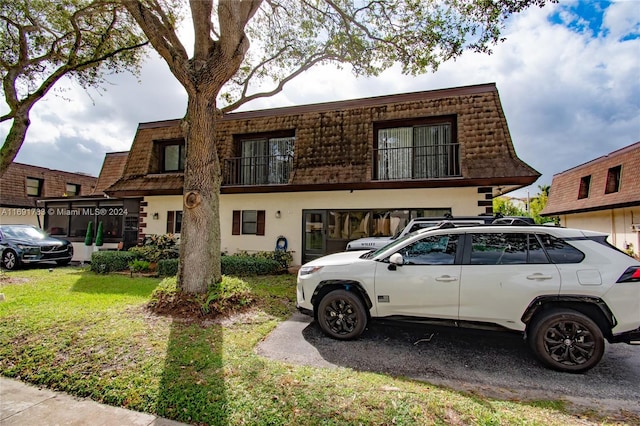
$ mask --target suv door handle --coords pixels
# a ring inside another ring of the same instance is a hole
[[[554,278],[550,275],[545,275],[541,273],[535,273],[531,275],[528,275],[526,278],[530,280],[549,280]]]
[[[453,277],[448,275],[442,275],[444,276],[436,277],[435,280],[437,281],[446,282],[450,282],[457,281],[458,279],[457,277]]]

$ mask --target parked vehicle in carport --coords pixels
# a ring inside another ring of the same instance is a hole
[[[606,242],[607,234],[557,227],[508,225],[458,226],[443,222],[439,226],[408,234],[375,251],[344,252],[323,257],[301,266],[297,281],[297,305],[299,310],[313,316],[325,334],[340,340],[354,339],[361,335],[372,318],[383,318],[466,327],[509,330],[523,333],[530,347],[543,364],[553,369],[570,372],[583,372],[595,366],[604,355],[605,341],[640,344],[640,263]]]
[[[434,227],[443,222],[449,222],[460,226],[465,225],[494,224],[519,224],[524,225],[536,223],[529,217],[496,215],[496,216],[485,215],[471,216],[459,216],[455,217],[450,215],[443,217],[421,217],[412,219],[405,227],[392,236],[366,237],[351,241],[346,245],[346,251],[368,250],[381,248],[388,244],[392,241],[403,237],[408,234],[423,228]]]
[[[20,265],[25,264],[55,261],[59,265],[65,265],[69,263],[73,256],[73,246],[69,241],[56,238],[49,236],[43,231],[32,225],[0,225],[0,249],[2,265],[5,269],[12,270],[18,268]]]

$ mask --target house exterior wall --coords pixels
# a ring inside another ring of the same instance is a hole
[[[0,224],[21,224],[32,225],[40,227],[43,222],[44,214],[38,214],[39,210],[35,208],[30,208],[0,207]]]
[[[610,235],[608,240],[611,244],[624,251],[628,250],[629,244],[633,244],[633,249],[636,256],[640,255],[640,232],[632,230],[632,224],[640,224],[640,206],[635,207],[603,210],[590,212],[561,215],[560,218],[562,226],[606,233]]]
[[[0,181],[0,224],[26,224],[41,227],[43,223],[44,212],[40,208],[42,207],[36,203],[38,199],[46,197],[66,197],[66,184],[80,185],[80,195],[90,195],[94,190],[98,178],[78,173],[73,173],[36,166],[18,163],[11,163]],[[40,196],[31,196],[27,194],[27,178],[39,179],[41,183],[40,190]]]
[[[479,194],[477,188],[459,188],[349,191],[286,193],[252,194],[222,194],[220,201],[221,241],[221,251],[231,254],[241,251],[253,252],[262,251],[273,251],[279,236],[287,238],[289,250],[293,252],[293,265],[300,265],[302,261],[303,227],[303,210],[416,209],[438,209],[449,208],[454,216],[485,214],[485,207],[478,207],[478,200],[484,199],[484,194]],[[149,196],[144,199],[147,205],[143,207],[145,213],[143,232],[148,235],[166,233],[167,211],[182,210],[182,196]],[[232,235],[233,210],[265,210],[265,235]],[[153,213],[158,213],[158,219],[153,219]],[[280,218],[275,216],[280,210]]]
[[[182,196],[150,196],[144,198],[141,209],[141,212],[143,216],[140,224],[143,234],[148,235],[158,235],[167,234],[167,211],[183,211],[183,200]],[[158,213],[158,219],[154,219],[154,213]]]

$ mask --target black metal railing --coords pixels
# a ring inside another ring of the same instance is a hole
[[[294,157],[291,155],[275,155],[273,156],[237,157],[224,160],[223,177],[223,185],[263,185],[288,184]]]
[[[374,180],[402,180],[444,178],[461,176],[459,143],[451,143],[423,146],[380,148],[374,150]]]

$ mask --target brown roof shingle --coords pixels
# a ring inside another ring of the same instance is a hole
[[[129,152],[125,151],[123,152],[118,152],[106,153],[104,161],[95,187],[94,194],[103,193],[105,189],[110,186],[122,177],[123,173],[128,157]]]
[[[28,208],[36,206],[36,199],[48,197],[61,197],[66,196],[66,184],[73,184],[80,185],[80,195],[88,195],[93,193],[98,178],[80,173],[74,173],[14,162],[10,164],[7,170],[0,180],[0,205],[9,207],[23,207]],[[31,197],[27,195],[26,182],[26,177],[41,179],[43,183],[40,197]]]
[[[334,102],[226,114],[216,124],[216,143],[220,160],[236,157],[236,135],[265,133],[295,129],[294,172],[288,185],[282,186],[283,190],[322,185],[376,185],[381,187],[389,182],[372,181],[373,171],[374,127],[376,123],[444,116],[454,116],[457,124],[457,141],[460,145],[461,176],[439,181],[438,186],[483,185],[506,185],[525,186],[534,182],[541,175],[520,159],[515,152],[496,86],[492,83],[479,85]],[[122,178],[105,191],[113,196],[142,195],[149,192],[180,193],[183,185],[177,181],[177,175],[158,174],[158,151],[153,146],[158,142],[184,138],[179,119],[139,124]],[[434,180],[414,180],[411,185],[434,186]]]
[[[546,207],[541,214],[546,216],[608,209],[618,207],[640,205],[640,141],[588,162],[555,175],[552,181],[549,198]],[[608,194],[605,192],[609,170],[621,166],[619,190]],[[588,197],[579,199],[581,179],[591,175]]]

